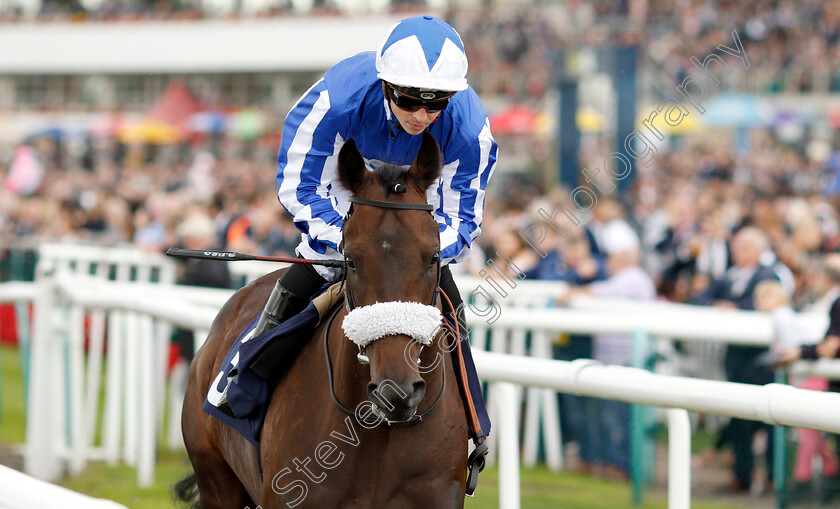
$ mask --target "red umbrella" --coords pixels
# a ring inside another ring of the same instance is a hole
[[[505,109],[490,117],[491,130],[496,134],[528,134],[533,133],[539,113],[525,106],[519,105],[514,105]]]
[[[145,116],[149,119],[154,120],[182,128],[186,128],[189,118],[202,110],[201,104],[193,95],[183,81],[179,80],[174,80],[152,106]]]

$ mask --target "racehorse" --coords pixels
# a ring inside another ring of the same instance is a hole
[[[196,355],[191,366],[182,415],[182,431],[194,474],[175,487],[182,500],[197,492],[196,508],[209,509],[305,507],[320,508],[441,508],[464,507],[468,426],[450,355],[441,355],[440,330],[431,347],[424,348],[407,334],[391,334],[361,347],[347,339],[341,325],[349,310],[378,303],[400,302],[441,305],[437,299],[440,268],[438,225],[429,212],[425,192],[441,175],[441,153],[432,135],[424,134],[418,155],[408,170],[387,163],[369,172],[352,139],[343,144],[337,161],[340,184],[352,193],[351,208],[343,227],[343,248],[346,264],[343,288],[346,304],[324,317],[277,384],[270,402],[257,448],[232,428],[202,411],[202,404],[232,342],[262,308],[280,272],[268,274],[235,293],[216,316],[206,341]]]

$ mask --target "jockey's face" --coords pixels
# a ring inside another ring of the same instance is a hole
[[[417,135],[423,133],[428,126],[439,116],[440,112],[430,113],[427,108],[421,107],[414,111],[410,111],[399,108],[392,99],[389,99],[391,109],[403,129],[410,135]]]

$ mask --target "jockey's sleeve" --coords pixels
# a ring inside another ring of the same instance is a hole
[[[454,154],[449,149],[445,154],[441,181],[436,191],[439,205],[434,213],[439,225],[441,245],[441,259],[444,264],[460,262],[467,258],[472,241],[480,234],[485,200],[485,189],[496,165],[498,147],[490,132],[489,121],[485,116],[483,125],[473,131],[478,134],[464,136],[463,140],[454,147]]]
[[[342,216],[337,209],[337,199],[332,195],[330,182],[335,181],[337,170],[337,148],[343,144],[340,134],[341,116],[331,112],[330,97],[325,83],[322,78],[312,86],[292,108],[285,120],[278,157],[277,180],[279,201],[292,217],[297,227],[307,235],[310,247],[323,255],[328,248],[336,250],[341,240],[341,230]]]

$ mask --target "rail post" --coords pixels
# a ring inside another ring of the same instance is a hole
[[[499,495],[500,509],[520,509],[519,449],[518,416],[516,385],[505,382],[498,382],[493,385],[496,395],[498,430]]]
[[[668,426],[668,509],[690,509],[691,503],[691,426],[687,410],[670,408],[666,410]]]
[[[641,505],[642,501],[644,488],[651,478],[653,465],[653,444],[649,434],[653,421],[650,408],[642,405],[632,404],[630,410],[629,452],[630,460],[630,474],[633,490],[633,505]],[[639,327],[634,331],[632,339],[632,367],[643,369],[647,368],[650,349],[649,335],[645,328]]]
[[[28,386],[28,401],[26,431],[26,452],[24,458],[24,470],[29,474],[44,480],[54,480],[60,477],[62,468],[58,452],[58,442],[64,435],[59,414],[63,411],[61,383],[61,375],[62,343],[56,340],[52,319],[56,287],[52,279],[43,279],[38,288],[34,309],[35,325],[31,355],[31,380]]]

